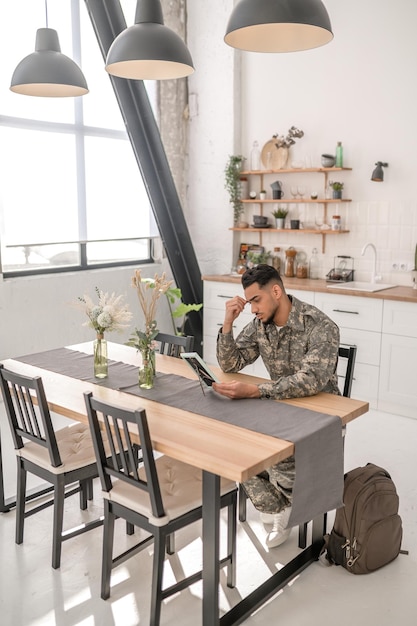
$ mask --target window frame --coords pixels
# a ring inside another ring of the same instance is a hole
[[[133,237],[107,238],[99,239],[89,238],[87,232],[87,223],[88,211],[86,191],[86,180],[88,176],[85,154],[85,140],[89,137],[99,137],[105,139],[115,139],[125,141],[131,146],[130,138],[126,130],[87,125],[83,122],[83,104],[82,97],[73,98],[74,115],[73,120],[64,122],[5,115],[0,114],[0,126],[10,129],[15,129],[71,135],[75,142],[75,151],[73,159],[75,171],[75,193],[77,204],[74,209],[77,213],[77,229],[78,235],[71,241],[47,241],[37,244],[37,247],[71,244],[77,248],[79,262],[40,266],[22,265],[18,267],[4,266],[4,250],[10,247],[19,248],[18,244],[8,246],[1,241],[2,237],[0,232],[0,274],[4,279],[35,275],[53,274],[67,272],[153,263],[152,254],[152,243],[154,239],[159,237],[158,229],[152,226],[153,219],[151,202],[149,197],[149,212],[150,228],[149,235]],[[107,241],[111,243],[137,240],[147,241],[147,254],[144,258],[128,259],[115,259],[100,261],[89,261],[87,253],[88,244]],[[73,57],[77,62],[81,55],[81,22],[79,13],[81,0],[71,4],[72,26]],[[24,249],[36,247],[33,243],[25,242],[20,245]],[[138,176],[142,178],[144,189],[147,189],[142,173],[138,170]],[[110,90],[113,97],[114,91],[110,84]],[[132,159],[136,159],[132,150]],[[1,253],[3,249],[3,260]]]

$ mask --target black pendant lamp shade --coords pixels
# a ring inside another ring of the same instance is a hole
[[[194,70],[192,59],[189,51],[182,39],[170,29],[164,25],[160,0],[138,0],[136,8],[135,24],[121,32],[113,42],[109,50],[106,61],[106,70],[111,74],[122,78],[143,80],[145,79],[156,80],[180,78],[190,75]]]
[[[39,28],[36,37],[35,52],[24,58],[17,66],[12,77],[10,89],[14,92],[25,95],[48,97],[63,97],[80,96],[89,92],[86,80],[80,68],[72,59],[61,53],[57,31],[49,28]]]
[[[233,10],[228,23],[224,41],[232,47],[253,52],[295,52],[315,48],[330,42],[333,38],[329,16],[321,0],[240,0]]]

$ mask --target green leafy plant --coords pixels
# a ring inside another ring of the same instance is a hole
[[[335,191],[340,191],[344,188],[344,184],[345,183],[336,181],[334,182],[330,181],[329,184],[331,188]]]
[[[175,287],[167,289],[166,296],[168,301],[171,317],[175,332],[178,335],[184,335],[184,329],[188,314],[192,311],[199,311],[202,307],[204,303],[192,304],[185,304],[182,300],[182,293],[180,288]],[[176,320],[182,319],[181,325],[177,327]]]
[[[272,210],[272,215],[276,218],[286,218],[286,217],[288,214],[288,210],[284,208],[280,207],[278,207],[278,208],[273,211]]]
[[[234,217],[234,224],[238,223],[243,212],[244,208],[241,197],[241,174],[243,163],[246,158],[241,155],[230,155],[224,171],[225,175],[225,187],[229,194],[229,200],[233,207]]]
[[[267,263],[269,259],[271,256],[271,251],[261,252],[249,251],[247,253],[247,260],[255,266],[259,264]]]

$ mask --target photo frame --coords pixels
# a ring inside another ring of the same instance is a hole
[[[180,353],[181,358],[185,361],[198,377],[201,383],[208,387],[212,386],[213,382],[220,382],[217,378],[210,370],[207,365],[201,357],[197,352],[191,352],[189,353]]]

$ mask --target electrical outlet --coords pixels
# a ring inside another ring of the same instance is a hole
[[[411,270],[412,269],[410,264],[404,261],[396,261],[392,262],[391,267],[392,271],[397,272],[407,272]]]

